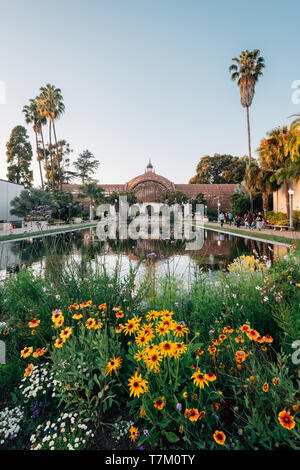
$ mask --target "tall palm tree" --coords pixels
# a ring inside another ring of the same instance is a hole
[[[229,71],[231,74],[232,81],[238,80],[237,83],[240,89],[241,104],[246,109],[247,117],[248,139],[249,166],[251,163],[251,138],[250,131],[249,108],[251,106],[255,92],[255,86],[260,76],[264,75],[262,71],[265,66],[264,59],[260,54],[260,49],[256,49],[252,51],[245,50],[241,52],[240,56],[232,59],[234,63],[229,67]],[[251,212],[253,212],[253,197],[251,192],[250,197]]]
[[[36,144],[37,160],[39,164],[39,168],[42,188],[44,188],[43,174],[42,173],[41,159],[38,136],[41,135],[42,138],[43,154],[45,161],[46,168],[47,174],[47,180],[48,178],[48,169],[47,158],[44,145],[43,138],[42,126],[46,124],[47,121],[45,117],[40,114],[37,109],[37,101],[34,99],[30,99],[29,104],[23,107],[23,112],[25,115],[25,120],[27,124],[33,124],[33,129],[35,134]]]
[[[59,176],[60,184],[59,182],[60,190],[62,189],[61,166],[58,148],[55,121],[57,119],[62,115],[65,109],[62,94],[60,89],[50,84],[45,85],[47,86],[40,88],[40,94],[38,98],[38,110],[49,122],[49,147],[51,150],[52,144],[52,129],[54,136],[56,149],[56,153]],[[52,187],[54,183],[53,175],[54,171],[52,152],[50,152],[51,167],[52,179]]]

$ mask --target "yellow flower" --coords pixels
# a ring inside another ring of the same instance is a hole
[[[33,350],[33,347],[26,347],[21,351],[20,356],[20,357],[24,358],[24,359],[28,357],[32,354]]]
[[[117,368],[121,366],[122,360],[120,356],[116,358],[114,355],[112,359],[111,357],[110,359],[107,363],[105,369],[105,375],[109,375],[108,374],[111,376],[113,371],[114,372],[117,373]]]
[[[138,437],[139,433],[138,428],[137,428],[133,426],[131,426],[130,430],[129,428],[130,438],[133,443]]]
[[[168,357],[166,356],[172,357],[174,352],[175,344],[169,341],[165,341],[161,343],[160,343],[159,347],[161,352],[163,355],[163,356]]]
[[[213,435],[215,442],[220,445],[224,445],[226,439],[226,435],[221,431],[216,430],[214,434]]]
[[[40,324],[40,320],[39,320],[35,318],[33,318],[28,324],[28,325],[30,328],[34,328],[38,326]]]
[[[70,327],[65,327],[64,330],[61,331],[60,336],[62,338],[68,339],[72,333],[72,328]]]
[[[73,316],[72,318],[76,320],[81,320],[79,319],[83,318],[83,315],[79,312],[76,312]]]
[[[209,386],[208,380],[206,376],[206,374],[201,373],[199,369],[191,376],[191,380],[192,378],[195,385],[200,387],[200,389],[203,389],[205,385],[208,386]]]
[[[142,375],[137,372],[139,371],[135,371],[134,376],[133,376],[129,379],[128,379],[130,391],[130,396],[138,397],[142,394],[148,391],[147,383],[148,383],[146,380],[142,379]]]
[[[91,329],[94,328],[95,324],[95,320],[94,319],[90,317],[90,318],[87,319],[86,323],[86,327],[87,329]]]
[[[54,346],[59,349],[60,347],[61,349],[66,340],[65,338],[57,338],[55,342]]]

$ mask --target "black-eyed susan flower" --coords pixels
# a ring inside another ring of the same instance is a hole
[[[175,323],[172,327],[172,329],[175,335],[179,337],[183,337],[185,333],[186,334],[189,333],[189,329],[183,325],[181,324]]]
[[[208,380],[205,374],[203,373],[198,369],[196,372],[195,371],[191,377],[193,380],[194,385],[199,386],[201,390],[202,389],[206,386],[209,386]]]
[[[149,322],[158,318],[159,314],[159,312],[157,311],[151,310],[153,311],[148,312],[148,314],[146,316],[146,320]]]
[[[224,445],[226,440],[226,436],[224,432],[217,430],[216,430],[213,435],[215,442],[220,445]]]
[[[131,426],[130,430],[129,428],[130,440],[133,442],[137,440],[139,436],[139,431],[137,427]]]
[[[105,374],[107,377],[108,373],[111,377],[112,373],[113,372],[115,372],[117,375],[117,369],[121,366],[122,362],[122,360],[120,356],[116,358],[114,355],[107,363],[105,369]]]
[[[160,322],[157,326],[155,331],[160,335],[158,336],[162,336],[164,335],[168,332],[168,328],[161,323]]]
[[[144,334],[145,333],[142,333],[138,334],[135,341],[136,341],[136,343],[139,347],[143,347],[144,346],[150,341],[150,337]]]
[[[155,350],[149,353],[148,353],[145,359],[146,366],[150,368],[150,370],[157,369],[158,369],[162,360],[162,356],[160,352],[157,350]]]
[[[139,329],[139,321],[136,320],[136,318],[134,318],[127,321],[124,326],[123,331],[125,334],[126,336],[128,333],[130,337],[132,333],[133,333]]]
[[[275,376],[272,380],[273,385],[276,386],[278,385],[279,381],[280,380],[276,377]]]
[[[278,416],[279,423],[285,428],[289,430],[292,430],[295,426],[296,423],[295,422],[293,416],[289,415],[291,414],[285,410],[284,410],[280,412]]]
[[[162,397],[158,398],[158,399],[154,401],[154,407],[159,410],[162,410],[164,408],[165,404],[165,398],[163,397]]]
[[[26,347],[21,351],[20,356],[20,357],[24,358],[24,359],[28,357],[32,354],[33,350],[33,347]]]
[[[142,378],[141,374],[138,373],[138,371],[135,371],[134,376],[133,376],[129,379],[128,380],[130,391],[130,396],[138,397],[148,391],[148,388],[147,383],[149,382]]]
[[[165,342],[161,342],[159,346],[160,350],[163,355],[163,356],[167,357],[172,357],[173,355],[174,348],[175,344],[170,341],[163,341]]]

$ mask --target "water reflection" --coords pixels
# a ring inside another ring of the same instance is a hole
[[[104,260],[111,269],[119,262],[124,273],[128,272],[130,264],[136,265],[141,262],[141,270],[151,269],[161,273],[166,269],[172,269],[172,273],[181,275],[192,267],[206,271],[226,270],[229,264],[237,257],[243,254],[255,254],[259,256],[264,256],[271,260],[277,255],[284,255],[288,248],[208,230],[205,231],[204,244],[200,250],[188,251],[184,241],[171,239],[151,240],[111,240],[103,242],[97,238],[95,230],[91,228],[79,231],[20,241],[5,242],[0,244],[0,274],[1,280],[25,266],[40,273],[46,270],[61,270],[68,260],[73,259],[81,263],[82,270],[89,261],[95,261]]]

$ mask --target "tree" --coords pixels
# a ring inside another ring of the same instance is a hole
[[[47,86],[40,88],[40,94],[37,98],[37,109],[40,114],[46,118],[49,122],[49,148],[52,148],[52,131],[53,131],[56,149],[57,158],[58,166],[58,171],[60,176],[59,181],[59,186],[61,191],[62,187],[62,183],[60,163],[59,159],[57,137],[56,132],[55,121],[62,115],[65,110],[62,94],[60,89],[50,84],[45,85]],[[53,172],[53,162],[52,153],[50,153],[51,169],[52,174]],[[53,178],[52,183],[53,185]]]
[[[31,99],[30,104],[23,107],[23,112],[25,115],[25,120],[27,124],[32,124],[35,135],[36,143],[37,160],[39,165],[40,176],[42,188],[44,188],[44,185],[41,162],[43,158],[46,160],[45,147],[42,135],[42,126],[46,124],[47,121],[45,117],[40,114],[37,109],[37,103],[35,99]],[[42,154],[41,150],[39,146],[39,141],[38,137],[40,134],[42,138],[43,152]],[[48,166],[46,161],[46,168],[48,172]]]
[[[94,214],[93,216],[93,212],[95,204],[104,201],[104,192],[103,188],[99,187],[96,181],[89,181],[84,184],[85,185],[80,186],[80,190],[81,192],[78,197],[81,198],[88,198],[90,202],[90,220],[93,220]]]
[[[290,132],[286,126],[273,129],[268,133],[268,137],[262,140],[258,149],[260,163],[263,170],[268,171],[273,173],[271,177],[271,182],[275,184],[280,184],[284,183],[285,188],[286,210],[287,216],[289,213],[289,195],[288,191],[289,187],[289,180],[290,178],[287,169],[291,161],[289,147]]]
[[[52,188],[57,191],[61,191],[62,184],[68,183],[75,178],[75,173],[69,169],[70,165],[70,154],[74,151],[70,148],[70,144],[64,140],[59,140],[56,144],[52,145],[48,145],[47,154],[51,155],[52,163],[52,169],[50,173],[50,180]]]
[[[26,218],[32,211],[36,211],[43,207],[47,207],[52,212],[55,208],[55,201],[52,194],[42,189],[30,188],[30,189],[22,191],[19,196],[18,196],[11,201],[11,214],[15,215],[19,217]]]
[[[81,180],[82,184],[85,184],[85,181],[89,179],[95,172],[98,168],[100,164],[99,162],[89,150],[86,150],[82,152],[74,163],[74,166],[77,171],[77,175]]]
[[[7,177],[9,181],[19,184],[23,184],[27,188],[32,185],[33,173],[30,169],[33,154],[32,153],[32,149],[26,130],[23,126],[17,125],[19,126],[14,127],[11,133],[10,138],[6,145],[7,149],[7,171],[8,169]]]
[[[273,172],[267,170],[262,168],[258,165],[257,161],[252,161],[251,165],[247,165],[245,176],[245,186],[250,194],[261,193],[262,195],[262,200],[263,208],[265,219],[267,219],[267,215],[269,206],[269,196],[274,190],[278,188],[277,182],[273,180]]]
[[[238,80],[237,83],[240,89],[240,93],[241,103],[244,108],[246,108],[247,118],[249,163],[250,166],[252,160],[251,151],[250,123],[249,118],[249,107],[251,106],[255,92],[255,86],[260,76],[264,75],[262,71],[265,66],[264,59],[260,54],[260,49],[256,49],[251,51],[246,50],[241,52],[240,56],[232,59],[234,63],[229,67],[229,71],[231,74],[232,81]],[[250,198],[251,212],[253,212],[253,203],[252,196],[250,193]]]
[[[159,196],[158,195],[157,202],[165,203],[169,205],[170,206],[174,204],[180,204],[180,205],[184,204],[188,202],[188,198],[185,194],[180,191],[172,190],[165,190],[167,191],[163,191]]]
[[[246,166],[245,159],[230,155],[226,155],[214,154],[213,157],[206,155],[202,157],[196,168],[196,175],[188,182],[191,184],[238,184],[242,182],[244,175]]]

